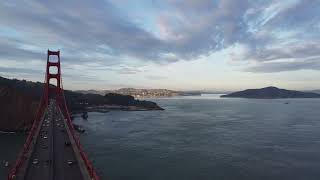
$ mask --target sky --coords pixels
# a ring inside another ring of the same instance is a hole
[[[64,88],[73,90],[82,89],[115,89],[124,87],[143,88],[164,88],[178,90],[237,90],[270,86],[301,90],[320,89],[320,0],[134,0],[50,0],[1,0],[0,5],[0,76],[10,78],[25,79],[35,81],[43,81],[45,68],[47,49],[61,51],[61,58]]]

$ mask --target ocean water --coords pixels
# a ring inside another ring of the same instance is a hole
[[[0,133],[0,180],[4,180],[8,177],[7,176],[9,169],[8,167],[5,167],[5,161],[10,161],[8,162],[13,163],[17,157],[25,140],[26,136],[27,135],[21,134],[9,134],[1,132]]]
[[[76,117],[75,122],[81,125],[86,129],[86,133],[81,134],[81,141],[88,155],[93,162],[98,173],[102,179],[119,180],[242,180],[320,180],[320,99],[302,99],[272,100],[219,98],[216,94],[203,96],[151,99],[167,110],[164,111],[139,111],[135,112],[121,111],[116,111],[105,113],[89,113],[88,121]],[[17,146],[21,144],[21,137],[3,137],[0,133],[0,160],[5,157],[1,153],[6,152],[8,157],[15,157]]]

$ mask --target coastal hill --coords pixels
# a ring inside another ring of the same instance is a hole
[[[113,93],[132,96],[136,98],[150,98],[163,97],[182,96],[201,95],[201,92],[195,91],[177,91],[165,89],[146,89],[126,88],[120,88],[122,89],[112,90],[100,90],[102,91],[96,90],[80,90],[75,92],[77,92],[85,94],[95,94],[104,95],[109,93]]]
[[[289,90],[284,89],[280,89],[276,87],[274,87],[270,86],[272,87],[267,87],[259,89],[249,89],[242,91],[232,93],[225,95],[220,96],[223,97],[229,97],[234,98],[232,97],[247,98],[266,99],[286,98],[320,98],[320,94],[311,92],[305,92]]]
[[[312,90],[308,92],[312,92],[315,93],[320,94],[320,90]]]
[[[0,77],[0,112],[1,116],[0,121],[0,131],[12,131],[29,129],[34,119],[38,104],[42,95],[44,84],[39,82],[34,82]],[[111,109],[120,110],[164,110],[152,101],[143,101],[137,100],[132,96],[110,93],[103,96],[96,94],[83,94],[67,90],[64,91],[64,92],[68,108],[71,113],[78,113],[92,111],[106,111]]]
[[[0,123],[0,131],[6,131],[25,130],[25,129],[30,127],[31,124],[35,117],[39,101],[35,99],[35,98],[28,94],[16,90],[16,88],[10,87],[0,87],[0,110],[1,114]]]

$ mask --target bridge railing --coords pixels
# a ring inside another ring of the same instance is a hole
[[[80,142],[78,137],[75,135],[75,131],[71,121],[70,115],[67,106],[64,93],[62,78],[61,72],[60,59],[60,51],[49,51],[48,49],[47,64],[47,70],[46,74],[47,78],[47,86],[50,81],[50,78],[52,78],[51,74],[49,70],[49,67],[53,65],[49,57],[50,55],[54,55],[58,57],[58,61],[55,65],[58,69],[58,73],[55,75],[58,82],[56,87],[57,101],[59,102],[60,108],[63,112],[64,115],[67,120],[67,124],[70,131],[71,131],[72,137],[76,143],[76,145],[78,149],[88,171],[91,179],[94,180],[98,180],[100,179],[95,172],[92,164],[85,153],[83,148]],[[49,86],[48,88],[49,91]]]
[[[36,116],[31,129],[29,132],[27,139],[24,144],[22,150],[21,150],[15,163],[11,168],[11,169],[8,175],[8,180],[15,180],[16,177],[19,169],[20,169],[22,165],[27,158],[27,153],[28,155],[31,146],[34,139],[35,134],[37,130],[37,128],[41,128],[39,127],[39,123],[43,114],[44,109],[43,104],[43,98],[41,98],[38,108]]]
[[[85,164],[90,176],[93,180],[100,180],[99,176],[96,173],[93,167],[92,163],[89,159],[84,150],[77,135],[76,134],[75,130],[72,123],[69,112],[67,108],[66,102],[63,89],[62,87],[62,91],[63,97],[62,95],[63,100],[63,104],[61,104],[64,115],[67,120],[67,124],[70,131],[78,149],[81,156]]]

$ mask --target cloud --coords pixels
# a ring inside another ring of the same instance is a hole
[[[236,3],[231,0],[227,0],[216,2],[206,0],[194,1],[196,0],[189,1],[171,0],[169,2],[171,9],[167,12],[165,12],[158,17],[158,25],[164,39],[170,42],[172,51],[180,57],[186,59],[196,58],[201,55],[206,55],[210,53],[221,49],[241,40],[246,34],[245,28],[246,26],[242,17],[245,12],[248,8],[248,4],[247,0],[241,0]]]
[[[320,65],[319,60],[320,62],[320,56],[316,58],[306,59],[299,59],[299,61],[292,61],[284,62],[286,61],[274,62],[266,62],[259,64],[258,65],[246,68],[245,70],[249,72],[272,73],[277,72],[288,71],[307,70],[315,70],[319,71],[320,69]]]
[[[124,54],[145,59],[156,59],[159,52],[165,51],[165,47],[162,42],[155,38],[149,33],[138,27],[120,14],[116,12],[114,7],[110,3],[101,1],[74,1],[76,0],[55,2],[51,1],[31,1],[22,2],[18,1],[12,1],[0,4],[0,9],[1,25],[11,27],[17,30],[22,31],[25,36],[22,43],[28,44],[34,43],[41,47],[46,48],[52,46],[64,49],[75,57],[79,53],[86,52],[89,54],[99,52],[105,54],[120,55]],[[109,47],[109,49],[102,48],[103,45]]]
[[[33,75],[40,74],[40,73],[44,74],[45,73],[39,70],[35,70],[23,68],[16,68],[4,67],[0,67],[0,72],[5,73],[19,73]]]
[[[244,61],[249,67],[243,69],[246,71],[259,72],[269,72],[271,67],[276,71],[283,71],[301,69],[310,69],[319,70],[308,66],[318,66],[316,58],[320,56],[320,28],[319,24],[320,16],[319,10],[320,1],[316,0],[305,1],[301,0],[285,0],[281,1],[273,0],[218,0],[214,1],[210,0],[176,0],[154,1],[155,18],[148,30],[143,26],[139,25],[130,15],[130,7],[127,7],[128,13],[119,10],[118,6],[109,1],[78,1],[74,0],[62,1],[39,1],[33,0],[23,1],[14,0],[0,2],[0,61],[9,60],[16,61],[37,59],[37,60],[45,58],[44,53],[47,48],[62,49],[64,62],[70,67],[74,64],[79,65],[75,68],[98,68],[108,66],[107,70],[112,70],[121,74],[133,74],[141,72],[137,66],[127,66],[120,69],[119,65],[132,60],[138,61],[142,64],[147,61],[159,63],[168,63],[183,60],[195,60],[202,56],[206,56],[217,51],[232,49],[230,53],[231,61]],[[98,66],[87,67],[89,63],[97,64]],[[283,63],[285,59],[291,60]],[[140,7],[142,12],[145,7]],[[145,16],[150,16],[146,12]]]
[[[159,80],[168,79],[168,77],[156,75],[150,75],[146,76],[147,79],[154,80]]]

